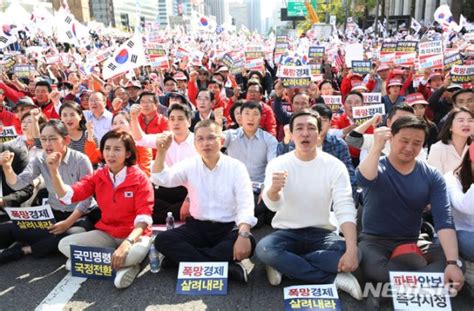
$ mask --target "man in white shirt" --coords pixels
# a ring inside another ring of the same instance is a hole
[[[167,151],[171,145],[172,139],[171,135],[164,135],[156,140],[157,154],[153,167],[152,182],[159,186],[174,187],[182,185],[187,188],[190,199],[190,215],[185,224],[177,228],[160,233],[155,240],[156,249],[174,263],[185,262],[229,261],[229,276],[247,282],[247,271],[241,261],[251,256],[255,247],[255,240],[250,232],[250,228],[256,224],[251,180],[244,164],[219,152],[222,146],[222,132],[220,126],[214,121],[209,119],[201,121],[196,125],[194,143],[199,156],[186,159],[168,168],[164,166]]]
[[[92,122],[94,131],[94,135],[97,139],[98,142],[100,142],[102,138],[107,132],[111,130],[112,126],[112,113],[106,110],[106,102],[105,95],[101,92],[96,91],[91,94],[89,100],[89,110],[84,111],[84,115],[87,122]]]
[[[172,141],[169,149],[166,153],[165,162],[166,166],[170,167],[183,160],[198,155],[194,146],[194,135],[189,129],[191,121],[191,111],[188,106],[180,104],[172,104],[168,110],[168,127],[171,131]],[[186,188],[181,186],[171,188],[159,187],[155,191],[155,201],[153,213],[153,223],[165,223],[167,212],[172,212],[175,219],[185,220],[189,215],[189,201]],[[131,123],[136,122],[131,127],[132,133],[137,145],[146,148],[156,148],[156,142],[157,138],[164,139],[171,133],[167,132],[158,134],[145,134],[139,125],[136,118],[131,118]],[[140,105],[132,105],[131,112],[132,115],[138,115],[142,109]]]
[[[296,147],[294,151],[273,159],[267,166],[263,194],[263,199],[269,209],[277,212],[271,224],[277,231],[263,238],[257,245],[256,252],[258,257],[266,266],[268,281],[273,285],[280,285],[282,274],[291,278],[313,283],[335,283],[337,288],[344,290],[358,300],[362,299],[362,292],[357,280],[351,273],[357,269],[359,262],[356,229],[356,214],[348,171],[342,162],[329,154],[317,150],[321,122],[318,114],[310,110],[303,110],[293,114],[290,120],[290,132]],[[345,241],[334,232],[336,228],[329,220],[331,206],[345,236]]]

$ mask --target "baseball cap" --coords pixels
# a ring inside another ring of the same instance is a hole
[[[425,99],[423,95],[420,93],[413,93],[408,95],[407,94],[405,101],[406,101],[408,105],[412,106],[416,104],[423,104],[428,105],[428,103]]]
[[[388,87],[395,86],[402,86],[403,84],[401,79],[395,78],[391,78],[393,79],[390,79],[388,83]]]

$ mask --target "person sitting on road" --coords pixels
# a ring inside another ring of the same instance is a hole
[[[444,179],[440,172],[417,158],[428,136],[428,127],[423,120],[412,115],[398,118],[390,127],[376,128],[372,147],[367,157],[361,163],[356,172],[357,181],[362,190],[363,203],[362,230],[359,239],[359,246],[363,255],[361,266],[367,282],[389,282],[389,271],[407,271],[444,272],[445,283],[453,283],[455,290],[462,288],[464,280],[461,261],[459,261],[456,235]],[[431,203],[431,211],[441,247],[428,241],[419,240],[423,210]],[[388,141],[390,145],[390,151],[386,156],[382,156],[382,152],[386,147]],[[381,302],[377,299],[369,299],[376,306]]]
[[[43,155],[36,158],[18,175],[12,170],[12,163],[15,155],[9,151],[4,151],[0,156],[6,181],[13,190],[19,190],[31,184],[37,177],[42,176],[48,191],[48,203],[51,207],[57,223],[46,230],[21,230],[13,222],[0,225],[0,249],[15,242],[20,242],[0,253],[0,263],[4,263],[18,259],[25,255],[31,254],[35,257],[44,257],[57,251],[57,246],[61,238],[65,236],[66,230],[70,233],[83,232],[93,227],[88,219],[72,217],[73,210],[80,210],[82,216],[90,212],[91,198],[84,198],[72,204],[65,205],[60,202],[52,185],[51,178],[46,162],[47,157],[54,153],[61,156],[61,160],[58,164],[59,172],[66,183],[73,184],[92,172],[92,166],[87,156],[68,147],[70,140],[64,122],[54,119],[42,125],[40,138],[43,150]],[[65,228],[58,225],[63,221],[70,223],[69,227]]]
[[[273,285],[279,285],[284,274],[290,278],[313,283],[335,283],[337,287],[345,291],[358,300],[362,299],[362,292],[357,280],[351,273],[358,267],[359,261],[356,228],[356,214],[348,171],[342,162],[329,154],[318,150],[317,146],[321,127],[321,120],[318,114],[311,110],[303,110],[293,114],[290,120],[290,131],[296,147],[294,151],[274,159],[267,165],[263,198],[269,209],[276,212],[272,225],[277,231],[263,238],[257,245],[256,252],[258,257],[266,266],[268,281]],[[334,232],[336,228],[329,220],[331,207],[334,209],[335,215],[345,236],[345,241]]]
[[[65,184],[58,170],[58,166],[61,160],[61,154],[55,152],[48,156],[47,161],[54,189],[61,201],[67,204],[83,200],[95,195],[101,214],[99,221],[95,225],[95,230],[66,237],[60,241],[58,248],[65,256],[70,258],[70,245],[97,247],[111,247],[116,248],[112,256],[112,267],[117,271],[114,284],[118,288],[125,288],[131,285],[140,270],[140,264],[147,255],[151,241],[150,237],[152,220],[151,215],[153,203],[153,190],[148,178],[142,170],[136,166],[136,151],[135,144],[131,135],[121,130],[112,130],[104,135],[100,144],[100,149],[105,163],[104,167],[74,183]],[[83,216],[83,212],[76,208],[68,221],[57,223],[55,226],[64,230],[70,227],[73,222]],[[65,267],[70,268],[70,260]]]
[[[186,219],[186,223],[180,227],[160,233],[155,240],[156,249],[173,263],[188,262],[229,261],[229,276],[241,281],[248,282],[248,271],[242,260],[249,258],[252,254],[255,247],[255,240],[249,229],[258,222],[254,216],[254,201],[251,182],[249,175],[244,164],[239,161],[221,153],[222,141],[222,135],[221,126],[212,120],[208,119],[199,122],[195,127],[194,138],[195,147],[200,156],[188,158],[170,167],[165,167],[166,154],[172,142],[172,135],[157,138],[157,156],[153,167],[152,180],[157,186],[174,187],[182,185],[187,188],[190,199],[190,217]]]

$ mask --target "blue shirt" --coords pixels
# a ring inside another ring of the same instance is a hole
[[[278,142],[274,136],[265,131],[260,128],[258,128],[254,136],[248,138],[244,133],[242,128],[225,130],[224,132],[225,140],[224,145],[227,149],[226,153],[231,157],[239,160],[244,163],[253,182],[263,183],[265,176],[265,170],[269,161],[276,157],[276,150]]]
[[[450,207],[446,186],[443,176],[433,167],[423,162],[417,160],[414,170],[406,175],[401,174],[392,166],[387,157],[383,157],[379,162],[377,177],[369,182],[357,169],[356,173],[357,183],[363,190],[363,207],[362,232],[368,234],[384,237],[411,238],[417,239],[421,228],[423,211],[430,203],[436,231],[447,228],[455,229]]]

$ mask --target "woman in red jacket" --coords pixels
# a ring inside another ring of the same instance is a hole
[[[59,244],[59,249],[65,256],[70,257],[70,245],[98,247],[116,247],[112,257],[112,267],[117,271],[114,283],[117,288],[124,288],[129,287],[140,270],[139,265],[147,254],[150,244],[150,227],[152,223],[153,193],[151,183],[145,174],[135,165],[136,159],[136,148],[132,136],[126,132],[118,130],[113,130],[104,135],[100,144],[100,150],[104,160],[105,166],[71,186],[64,184],[58,172],[61,155],[57,153],[53,153],[48,156],[47,161],[52,177],[52,183],[57,194],[63,203],[80,201],[95,195],[98,206],[101,211],[101,217],[95,226],[96,230],[82,233],[62,239]],[[76,209],[67,221],[59,222],[54,225],[58,231],[63,230],[71,225],[76,218],[80,218],[83,214]]]

